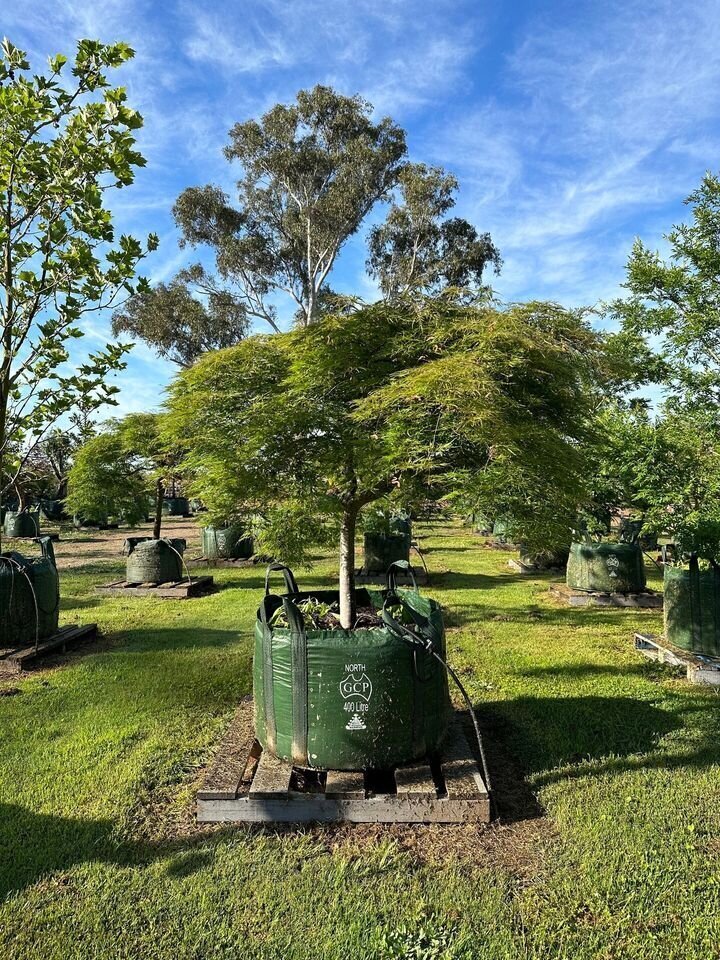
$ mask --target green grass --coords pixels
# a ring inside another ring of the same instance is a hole
[[[83,652],[25,678],[0,682],[21,691],[0,701],[0,956],[55,958],[354,958],[681,958],[720,957],[720,705],[714,691],[691,686],[674,671],[645,662],[631,647],[635,628],[660,629],[658,612],[562,608],[548,597],[548,577],[523,578],[506,568],[507,554],[487,550],[465,530],[438,527],[424,532],[430,570],[453,570],[436,577],[432,591],[448,609],[450,655],[478,706],[504,823],[483,831],[470,828],[201,829],[191,823],[192,791],[239,698],[251,691],[251,632],[264,571],[215,570],[221,592],[185,603],[95,598],[91,586],[121,568],[119,562],[102,560],[62,576],[65,622],[97,621],[106,636],[96,653]],[[302,585],[329,584],[333,566],[326,558],[299,579]]]

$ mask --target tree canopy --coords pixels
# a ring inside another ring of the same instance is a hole
[[[458,182],[454,176],[437,167],[408,163],[400,170],[396,191],[384,222],[373,227],[369,236],[368,271],[379,283],[383,296],[390,300],[413,293],[438,294],[447,288],[454,287],[475,293],[482,288],[484,270],[490,265],[499,273],[501,259],[489,233],[479,234],[474,226],[462,218],[445,218],[454,205]]]
[[[524,465],[524,471],[566,488],[581,475],[582,458],[577,443],[585,431],[587,410],[586,373],[602,351],[602,341],[578,315],[550,304],[531,304],[506,310],[465,306],[444,299],[423,301],[419,306],[378,304],[347,315],[322,317],[313,328],[272,336],[253,336],[234,347],[205,356],[171,385],[167,423],[170,435],[188,449],[183,462],[193,489],[218,517],[264,508],[270,520],[260,539],[265,550],[286,560],[297,560],[319,537],[340,537],[342,624],[350,624],[355,530],[358,514],[370,503],[389,496],[400,505],[420,481],[431,489],[451,490],[470,482],[497,461]]]
[[[119,420],[109,421],[99,433],[88,441],[77,451],[68,479],[67,509],[81,516],[97,518],[111,512],[132,524],[144,518],[150,504],[154,501],[156,511],[154,537],[160,537],[164,493],[167,485],[177,474],[178,450],[166,442],[161,430],[161,415],[150,413],[130,414]]]
[[[699,186],[686,200],[691,209],[691,222],[675,226],[665,237],[670,249],[666,259],[637,239],[628,263],[626,285],[630,295],[613,303],[611,313],[622,321],[626,330],[655,338],[665,360],[664,380],[673,391],[690,403],[720,403],[720,178],[708,172]]]
[[[50,57],[48,74],[33,74],[25,54],[5,39],[0,52],[0,294],[0,473],[9,487],[36,444],[79,403],[89,410],[114,401],[115,388],[110,383],[110,374],[124,366],[125,347],[109,344],[78,362],[69,345],[83,337],[82,317],[111,305],[131,291],[138,263],[157,241],[151,234],[146,247],[129,235],[116,236],[106,198],[116,189],[132,184],[135,169],[145,163],[135,146],[134,133],[143,123],[138,113],[127,105],[124,88],[111,86],[105,72],[121,66],[134,55],[126,44],[81,40],[70,72],[64,55]]]

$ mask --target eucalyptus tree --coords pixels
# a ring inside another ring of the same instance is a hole
[[[476,294],[483,288],[483,274],[488,266],[499,272],[501,264],[500,255],[489,233],[480,234],[472,224],[461,218],[446,216],[455,204],[458,182],[454,176],[437,167],[429,167],[423,164],[408,164],[400,171],[397,187],[384,222],[373,227],[369,233],[367,266],[370,273],[378,282],[384,297],[394,299],[413,293],[437,294],[450,287]]]
[[[12,485],[33,447],[78,404],[90,411],[113,401],[116,388],[108,383],[109,374],[122,368],[127,347],[109,343],[78,362],[70,345],[83,337],[82,318],[107,307],[132,290],[138,263],[158,242],[152,234],[145,247],[130,235],[116,236],[105,198],[113,189],[128,186],[144,160],[135,147],[134,133],[143,123],[138,113],[127,105],[124,88],[110,86],[105,71],[122,66],[134,53],[126,44],[80,40],[70,72],[64,55],[51,56],[47,74],[32,74],[25,54],[5,39],[0,50],[0,471],[6,489]]]
[[[168,284],[159,283],[151,289],[139,291],[129,298],[113,315],[112,330],[115,335],[126,333],[142,339],[156,350],[159,355],[181,367],[190,366],[202,353],[235,344],[247,334],[249,323],[248,314],[242,303],[230,291],[208,287],[201,272],[196,268],[183,271]],[[197,290],[197,280],[202,288]]]
[[[233,283],[233,290],[248,316],[265,321],[275,332],[279,330],[273,294],[287,293],[297,305],[300,326],[310,325],[318,318],[320,297],[344,243],[357,232],[369,212],[394,187],[406,153],[405,132],[388,118],[373,122],[371,105],[359,96],[346,97],[325,86],[299,91],[295,104],[277,104],[259,119],[234,124],[224,156],[241,164],[237,206],[233,205],[226,193],[217,186],[189,187],[178,198],[173,211],[185,244],[207,244],[214,249],[219,280]],[[213,290],[214,278],[205,273],[204,282]]]
[[[269,336],[254,335],[233,348],[206,355],[171,384],[167,421],[168,434],[187,451],[182,465],[193,489],[218,517],[264,509],[268,520],[259,538],[262,549],[287,561],[303,560],[313,543],[339,541],[342,625],[353,626],[355,528],[362,510],[393,493],[396,502],[416,496],[419,483],[434,491],[460,489],[496,460],[523,465],[526,474],[541,477],[550,491],[580,483],[583,462],[580,446],[589,413],[586,372],[604,350],[602,340],[579,315],[551,304],[529,304],[504,310],[460,304],[451,297],[391,305],[383,302],[347,314],[323,316],[311,327]]]

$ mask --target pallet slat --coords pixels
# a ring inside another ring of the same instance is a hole
[[[430,766],[426,763],[417,763],[410,765],[399,767],[395,770],[395,779],[398,796],[437,798],[437,790]]]
[[[252,722],[252,703],[248,697],[238,708],[228,730],[222,740],[214,760],[197,795],[199,799],[233,799],[237,796],[255,740]]]
[[[487,792],[476,762],[472,754],[465,734],[458,720],[455,720],[449,732],[448,739],[444,749],[441,767],[448,797],[452,799],[463,799],[475,797],[481,792],[487,798]]]
[[[365,798],[365,780],[363,772],[337,771],[328,771],[325,792],[325,797],[336,798]]]
[[[288,763],[281,760],[268,752],[263,752],[260,758],[256,772],[249,793],[251,797],[276,797],[280,795],[284,797],[288,794],[293,767]]]

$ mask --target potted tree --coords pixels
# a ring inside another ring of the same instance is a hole
[[[78,451],[69,475],[67,505],[74,513],[92,516],[98,515],[109,500],[131,525],[145,518],[149,496],[154,496],[155,518],[151,537],[128,537],[124,548],[128,558],[126,575],[129,583],[159,583],[181,580],[183,575],[182,554],[187,543],[181,538],[161,538],[164,499],[166,487],[177,474],[178,451],[162,439],[160,429],[161,416],[157,414],[132,414],[120,420],[111,421]]]
[[[412,305],[379,304],[340,316],[327,316],[291,333],[252,337],[235,347],[204,356],[171,385],[166,424],[170,438],[186,448],[182,464],[195,494],[220,515],[263,508],[266,520],[258,535],[263,551],[284,561],[308,562],[310,550],[320,543],[338,543],[339,590],[300,596],[291,581],[287,593],[293,606],[275,600],[262,612],[256,656],[256,703],[258,732],[268,731],[268,747],[311,767],[318,756],[299,698],[290,712],[280,709],[279,671],[271,664],[295,648],[298,673],[294,687],[305,702],[317,683],[324,655],[314,641],[333,648],[335,665],[341,660],[350,682],[363,684],[363,658],[348,655],[372,642],[372,631],[387,626],[365,592],[355,587],[355,542],[359,516],[391,492],[398,504],[422,482],[434,490],[460,488],[499,447],[508,463],[524,458],[551,482],[564,483],[564,475],[576,458],[571,449],[584,430],[587,403],[583,371],[603,351],[603,340],[577,316],[554,305],[532,304],[502,311],[486,306],[462,305],[448,297]],[[416,622],[437,621],[438,611],[415,603]],[[282,607],[287,632],[277,636],[271,617]],[[371,736],[370,727],[355,724],[345,735]],[[429,670],[428,653],[419,653],[418,671]],[[336,722],[327,714],[313,726],[332,724]],[[394,632],[395,646],[403,649],[404,637]],[[363,713],[361,696],[348,698]],[[308,617],[297,609],[307,599]],[[404,713],[397,722],[411,723]]]

